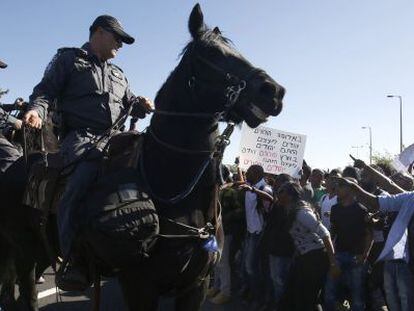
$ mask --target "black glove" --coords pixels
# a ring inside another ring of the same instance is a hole
[[[143,97],[138,96],[133,99],[131,103],[132,107],[131,116],[134,118],[145,118],[146,114],[151,112],[152,107],[151,106],[150,101]]]

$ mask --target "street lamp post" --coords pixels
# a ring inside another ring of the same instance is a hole
[[[369,149],[370,153],[369,160],[371,166],[372,162],[372,131],[370,126],[365,126],[361,128],[364,129],[368,129],[369,131]]]
[[[398,95],[387,95],[388,98],[399,98],[400,108],[400,154],[403,150],[403,138],[402,121],[402,96]]]

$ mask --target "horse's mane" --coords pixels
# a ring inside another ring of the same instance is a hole
[[[234,45],[232,41],[228,38],[224,36],[219,32],[217,32],[213,30],[206,30],[197,41],[192,40],[185,46],[179,56],[183,56],[189,50],[191,50],[196,43],[201,42],[205,47],[214,46],[218,48],[224,53],[225,53],[230,49],[234,50],[233,49]]]

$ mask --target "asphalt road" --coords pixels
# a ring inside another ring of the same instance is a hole
[[[54,275],[49,269],[44,275],[46,282],[43,284],[38,285],[39,297],[39,306],[41,311],[90,311],[92,303],[91,304],[92,290],[87,291],[86,293],[66,292],[60,292],[59,299],[54,288]],[[101,301],[101,311],[127,311],[123,302],[121,292],[116,280],[104,281],[102,286]],[[203,307],[203,311],[242,311],[246,309],[237,301],[233,301],[228,304],[219,306],[206,302]],[[166,300],[161,303],[159,311],[166,311],[173,310],[171,301]]]

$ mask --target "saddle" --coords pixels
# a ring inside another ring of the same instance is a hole
[[[92,258],[93,262],[98,265],[103,274],[109,276],[122,267],[138,263],[148,257],[149,252],[159,231],[159,225],[158,216],[153,203],[147,194],[143,191],[136,168],[141,151],[144,136],[135,132],[127,132],[118,134],[112,137],[104,149],[100,174],[89,190],[87,195],[81,203],[80,211],[82,210],[84,221],[78,234],[82,249],[87,251],[87,256]],[[59,154],[44,154],[43,160],[33,165],[29,175],[29,179],[24,198],[24,204],[41,211],[43,222],[52,214],[56,213],[56,208],[65,188],[65,182],[71,171],[71,167],[64,167],[63,162]],[[80,252],[77,244],[74,251],[76,256]]]

